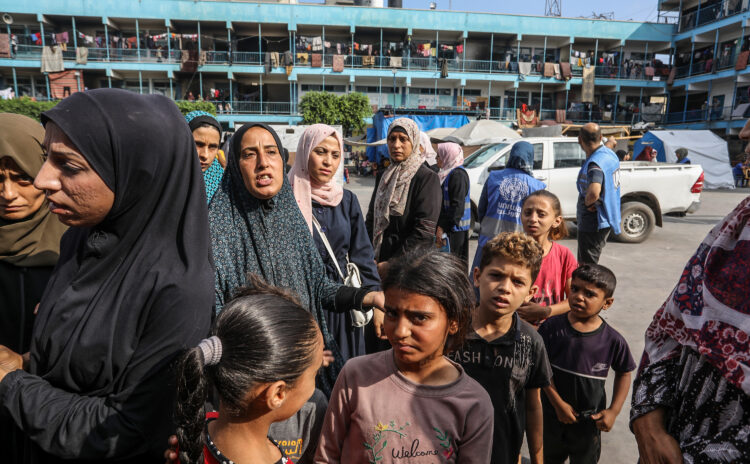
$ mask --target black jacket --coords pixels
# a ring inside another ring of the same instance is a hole
[[[385,231],[378,261],[382,262],[401,255],[408,251],[416,248],[433,246],[435,242],[435,234],[442,201],[442,195],[438,175],[424,162],[414,176],[409,187],[406,207],[402,216],[390,216],[388,226]],[[366,226],[371,242],[373,237],[374,217],[374,202],[383,172],[379,172],[376,178],[375,188],[370,201],[366,219]]]
[[[444,232],[450,233],[453,227],[459,225],[464,213],[466,195],[469,191],[469,177],[467,172],[463,169],[455,168],[447,180],[448,184],[448,190],[449,204],[447,208],[443,204],[437,225],[442,228]],[[441,192],[441,202],[442,200],[442,190]]]

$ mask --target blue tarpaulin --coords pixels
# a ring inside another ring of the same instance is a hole
[[[422,132],[437,128],[459,128],[469,123],[468,118],[464,115],[399,115],[398,118],[405,117],[411,119],[416,122]],[[379,112],[373,116],[373,127],[367,130],[367,142],[372,143],[385,138],[387,136],[388,128],[395,118],[388,118],[384,117],[383,113]],[[388,153],[387,146],[380,146],[378,147],[367,147],[366,153],[369,160],[379,162],[384,158],[388,158]]]
[[[642,153],[644,146],[649,146],[657,152],[657,162],[666,162],[666,154],[662,140],[651,132],[647,132],[643,137],[635,142],[633,148],[633,161]]]

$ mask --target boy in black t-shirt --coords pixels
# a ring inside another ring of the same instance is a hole
[[[631,373],[636,366],[625,339],[599,316],[599,312],[612,306],[616,280],[611,270],[596,264],[584,264],[573,272],[569,302],[571,309],[569,313],[548,318],[539,329],[549,355],[553,373],[553,384],[545,388],[544,409],[544,446],[546,463],[563,463],[568,457],[571,464],[598,463],[601,451],[601,431],[609,432],[624,403],[630,386]],[[606,409],[605,381],[610,367],[615,371],[614,389],[611,405]]]
[[[451,354],[451,358],[462,365],[467,374],[479,382],[489,392],[494,408],[494,431],[491,464],[517,464],[525,430],[532,463],[543,463],[542,434],[542,409],[539,389],[550,385],[551,371],[542,339],[533,327],[518,317],[516,311],[520,305],[531,300],[538,290],[533,284],[541,267],[542,249],[532,238],[520,233],[503,233],[488,241],[483,248],[480,266],[473,270],[474,284],[479,290],[479,304],[472,321],[472,328],[463,347]]]

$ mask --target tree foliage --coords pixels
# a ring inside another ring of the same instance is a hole
[[[39,101],[24,96],[16,99],[0,100],[0,112],[5,113],[9,113],[22,114],[40,122],[40,117],[41,113],[54,107],[61,100]],[[210,102],[199,102],[177,101],[176,104],[182,113],[186,114],[192,111],[200,110],[208,112],[214,115],[216,114],[216,108],[214,104]]]
[[[31,118],[40,121],[40,117],[41,113],[54,107],[59,101],[37,101],[27,97],[21,97],[21,98],[5,100],[0,100],[0,112],[5,113],[11,113],[20,114]]]
[[[341,125],[345,135],[364,132],[365,127],[365,118],[373,116],[369,100],[366,95],[359,93],[352,93],[340,96],[327,92],[308,92],[300,99],[300,109],[304,124],[310,124],[321,123],[331,125]]]

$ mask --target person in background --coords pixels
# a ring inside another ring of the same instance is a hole
[[[618,142],[614,136],[608,136],[604,141],[604,146],[614,151],[616,147]]]
[[[34,187],[33,182],[44,162],[44,128],[36,121],[22,115],[3,113],[0,117],[0,303],[0,344],[17,353],[27,353],[30,346],[35,307],[40,301],[44,290],[59,256],[59,242],[66,228],[50,210],[43,191]],[[23,438],[10,417],[0,416],[0,435],[9,446],[4,447],[10,462],[21,462],[20,452],[23,446]]]
[[[442,194],[438,175],[426,164],[420,152],[420,130],[413,120],[406,118],[397,118],[389,127],[387,142],[391,162],[385,170],[378,170],[365,222],[375,253],[375,258],[381,278],[386,272],[388,261],[409,251],[420,248],[429,248],[434,246],[437,223],[439,217]],[[388,348],[384,335],[379,330],[381,316],[376,310],[372,327],[365,332],[368,353]]]
[[[433,147],[429,136],[424,132],[420,131],[420,150],[424,160],[427,164],[434,172],[438,172],[439,168],[437,164],[437,158],[438,154]]]
[[[380,280],[359,202],[355,194],[339,185],[334,178],[342,159],[342,139],[333,127],[322,124],[314,124],[305,129],[298,143],[294,164],[287,176],[300,210],[306,222],[325,265],[327,275],[330,280],[343,283],[346,276],[348,263],[354,263],[358,268],[363,289],[379,290]],[[365,354],[364,327],[353,327],[350,311],[336,311],[326,308],[325,313],[329,329],[345,360]]]
[[[46,130],[44,145],[47,157],[34,180],[35,187],[44,191],[53,213],[69,228],[60,242],[60,258],[39,304],[28,358],[0,346],[0,414],[11,417],[27,437],[25,463],[116,462],[140,463],[160,461],[168,435],[174,430],[171,412],[175,391],[172,363],[181,351],[197,344],[209,331],[213,300],[211,250],[205,198],[195,147],[184,119],[173,100],[157,95],[142,95],[119,89],[99,89],[72,94],[41,116]]]
[[[657,158],[657,151],[650,146],[645,145],[634,161],[656,162]]]
[[[551,371],[542,339],[533,327],[517,315],[518,308],[531,300],[536,292],[534,282],[540,270],[543,250],[534,239],[522,233],[504,232],[485,243],[481,260],[472,273],[475,288],[479,290],[479,302],[473,314],[469,333],[464,344],[450,356],[456,362],[462,365],[468,375],[480,383],[489,394],[494,408],[494,433],[492,442],[485,443],[492,451],[492,459],[485,461],[494,464],[517,464],[525,433],[527,438],[531,462],[535,464],[544,462],[542,408],[539,391],[550,384]]]
[[[545,319],[552,316],[567,313],[570,309],[568,299],[572,274],[577,267],[577,262],[572,252],[558,241],[568,236],[568,230],[562,215],[560,201],[556,195],[546,190],[536,190],[523,201],[522,218],[524,232],[531,237],[543,248],[543,258],[539,273],[534,283],[536,293],[530,302],[522,304],[518,311],[520,317],[531,324],[538,325]]]
[[[750,154],[745,154],[744,160],[736,164],[732,169],[733,175],[735,182],[735,187],[746,187],[748,184],[748,179],[746,173],[750,167]],[[750,148],[750,142],[747,147]]]
[[[620,161],[630,161],[632,158],[632,156],[628,151],[624,150],[617,150],[616,153],[617,156]]]
[[[478,220],[481,224],[477,248],[471,269],[478,267],[481,260],[482,251],[485,243],[500,233],[505,232],[519,232],[523,229],[521,214],[523,200],[534,191],[545,189],[547,185],[533,177],[534,150],[532,145],[525,141],[519,141],[513,145],[505,169],[490,172],[481,194],[478,209]]]
[[[683,147],[676,149],[675,154],[677,158],[677,164],[685,164],[690,165],[691,163],[690,159],[686,156],[688,156],[688,149]]]
[[[201,111],[194,111],[189,113],[185,116],[191,131],[194,139],[205,184],[207,201],[209,203],[219,186],[224,173],[224,170],[220,161],[217,156],[221,142],[221,126],[214,116],[207,112]]]
[[[437,154],[437,166],[441,169],[438,173],[443,190],[441,211],[438,221],[438,226],[436,236],[439,243],[443,241],[443,233],[447,236],[448,243],[451,252],[465,262],[468,269],[469,238],[471,222],[471,205],[469,179],[468,173],[463,167],[464,156],[461,147],[455,143],[449,142],[439,144]]]
[[[450,360],[446,355],[461,344],[469,327],[473,307],[472,290],[460,261],[455,256],[432,249],[413,250],[392,260],[382,283],[386,296],[387,313],[384,328],[393,349],[352,359],[345,366],[338,379],[329,403],[315,460],[316,464],[383,462],[400,462],[421,463],[450,462],[461,464],[489,463],[493,433],[492,403],[486,391],[458,364]]]
[[[578,244],[578,263],[598,263],[602,251],[611,232],[620,234],[620,203],[619,160],[611,150],[601,145],[601,131],[597,123],[587,123],[580,129],[578,141],[587,157],[579,172],[577,186],[579,194],[577,208]]]
[[[270,431],[272,424],[289,419],[305,404],[315,391],[315,376],[323,361],[323,339],[312,314],[301,306],[296,298],[286,291],[268,285],[257,278],[250,281],[252,287],[237,289],[236,295],[218,316],[211,336],[185,353],[179,361],[175,412],[180,464],[225,464],[233,462],[291,463],[282,446]],[[213,386],[219,398],[218,411],[206,412],[205,405]],[[309,431],[316,438],[314,429]]]
[[[750,282],[750,196],[712,229],[686,264],[675,287],[646,330],[646,343],[633,387],[630,424],[638,445],[642,464],[706,462],[717,463],[722,462],[743,463],[750,462],[750,361],[750,313],[747,295]]]
[[[601,431],[609,432],[626,399],[630,385],[631,373],[636,366],[624,337],[600,317],[600,312],[611,307],[617,279],[610,270],[597,264],[584,264],[573,272],[569,302],[570,312],[549,318],[539,327],[539,333],[544,341],[553,372],[553,384],[544,389],[544,430],[545,462],[562,464],[569,458],[571,464],[598,462],[601,454]],[[612,400],[608,408],[605,383],[610,367],[615,373]]]

